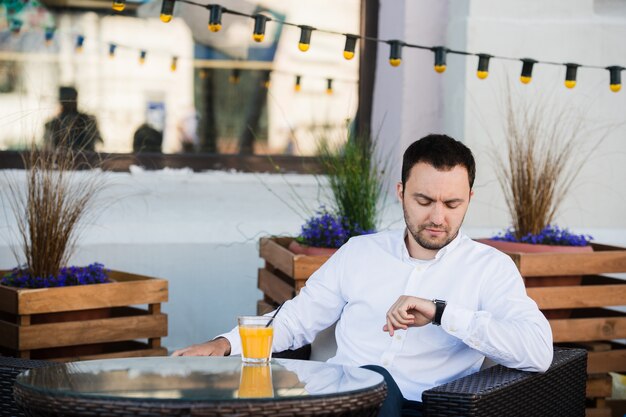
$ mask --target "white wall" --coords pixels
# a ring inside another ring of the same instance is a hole
[[[397,157],[407,145],[427,133],[438,132],[449,134],[467,143],[477,157],[478,171],[475,187],[476,194],[466,220],[466,226],[474,228],[503,228],[509,224],[509,216],[493,170],[493,161],[488,152],[503,141],[504,112],[502,104],[509,89],[518,102],[541,103],[551,100],[558,106],[566,106],[583,115],[585,129],[589,131],[578,153],[588,159],[569,196],[562,204],[555,223],[583,232],[594,227],[613,232],[626,236],[626,217],[622,214],[626,201],[626,166],[623,162],[626,156],[626,112],[626,91],[610,92],[608,70],[579,68],[577,87],[571,90],[564,87],[565,67],[536,64],[531,84],[523,85],[519,82],[521,61],[492,60],[488,79],[480,80],[475,75],[477,58],[448,55],[448,70],[442,74],[434,73],[432,52],[405,48],[403,64],[397,69],[387,64],[388,47],[382,45],[379,50],[374,103],[373,131],[380,129],[379,144]],[[621,2],[584,0],[518,1],[474,0],[470,2],[409,1],[381,1],[380,37],[386,39],[402,36],[408,42],[431,46],[441,42],[449,48],[518,58],[529,57],[544,61],[573,62],[597,66],[626,65],[626,9]],[[588,155],[590,145],[598,142],[603,132],[608,134],[596,151]],[[395,180],[399,177],[399,164],[392,175]]]

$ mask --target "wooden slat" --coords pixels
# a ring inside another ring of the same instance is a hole
[[[17,292],[15,289],[0,285],[0,311],[16,314],[18,303]],[[5,271],[0,271],[0,275],[4,275]]]
[[[293,254],[285,247],[278,243],[275,239],[269,238],[261,238],[259,248],[260,256],[273,266],[289,276],[293,276],[294,263],[293,262]]]
[[[143,279],[135,279],[136,275],[118,273],[113,275],[119,282],[68,287],[24,290],[19,290],[19,300],[18,311],[13,314],[38,314],[52,312],[69,311],[143,304],[160,303],[168,301],[168,284],[166,280],[143,277]]]
[[[549,320],[553,334],[554,343],[563,342],[589,341],[617,339],[626,337],[626,317],[601,317],[597,318],[573,319]]]
[[[11,349],[16,349],[18,344],[18,326],[15,324],[0,320],[0,346],[2,346]]]
[[[602,352],[588,352],[587,372],[590,374],[612,372],[626,372],[626,349],[617,349],[612,351]]]
[[[586,408],[585,411],[585,416],[588,417],[612,417],[612,412],[610,408]]]
[[[107,342],[159,337],[167,335],[167,315],[159,314],[81,321],[83,322],[69,322],[33,325],[19,328],[17,350],[26,350]]]
[[[328,260],[329,256],[324,255],[320,256],[296,255],[294,257],[294,270],[293,275],[294,279],[299,280],[306,280],[316,271]]]
[[[268,313],[274,310],[274,307],[270,304],[263,300],[258,300],[257,303],[257,315],[263,315]]]
[[[258,288],[267,296],[279,304],[287,300],[292,299],[295,295],[294,288],[269,271],[263,268],[264,269],[259,269],[258,276]]]
[[[527,293],[538,305],[539,309],[580,308],[585,308],[622,305],[626,304],[626,285],[587,285],[583,286],[561,287],[541,287],[527,288]]]
[[[168,351],[164,348],[156,348],[152,349],[149,348],[145,349],[131,350],[101,354],[91,355],[85,355],[70,357],[46,359],[57,362],[68,362],[88,360],[103,359],[138,357],[161,356],[168,356]]]
[[[610,397],[612,394],[612,378],[606,374],[600,375],[592,375],[588,377],[586,388],[586,397],[590,398],[599,397]]]
[[[548,276],[571,275],[584,275],[619,272],[626,272],[626,250],[617,250],[615,251],[604,251],[584,253],[547,253],[509,254],[517,265],[522,276]]]

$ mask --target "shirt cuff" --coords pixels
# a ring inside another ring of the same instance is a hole
[[[230,356],[237,355],[241,354],[242,348],[240,335],[239,337],[238,327],[235,327],[234,329],[227,333],[220,334],[213,339],[214,340],[220,337],[226,338],[229,342],[231,347]]]
[[[469,309],[461,307],[460,306],[448,303],[444,311],[441,321],[441,327],[450,334],[462,340],[466,338],[469,334],[470,325],[475,312]]]

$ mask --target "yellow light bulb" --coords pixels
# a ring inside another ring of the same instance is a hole
[[[165,23],[167,23],[171,21],[172,19],[172,15],[170,14],[161,14],[160,16],[160,20]]]
[[[391,58],[393,59],[389,59],[389,61],[390,65],[394,67],[398,67],[401,63],[401,59],[397,58]]]
[[[294,88],[294,89],[296,92],[300,92],[301,90],[301,86],[300,84],[296,84]]]
[[[611,84],[610,86],[610,90],[614,92],[619,92],[621,89],[621,84]]]
[[[445,65],[436,65],[435,64],[434,69],[437,73],[442,73],[446,71],[447,66]]]
[[[271,87],[270,86],[270,81],[265,81],[264,83],[264,87],[267,88]]]
[[[526,84],[530,83],[531,79],[531,77],[525,76],[520,76],[520,81],[524,84]]]
[[[344,50],[343,55],[346,60],[351,60],[355,55],[355,53],[350,51],[345,51]]]
[[[298,46],[299,50],[303,52],[305,52],[309,50],[310,46],[310,44],[304,43],[299,43]]]
[[[253,34],[253,40],[257,42],[262,42],[264,39],[265,34],[255,34],[257,33]]]
[[[81,46],[77,46],[75,49],[76,52],[78,53],[82,53],[83,51],[83,47]]]
[[[112,5],[112,9],[116,11],[120,12],[124,10],[126,5],[125,2],[120,2],[114,1]]]
[[[326,92],[327,94],[332,95],[333,93],[333,89],[327,89]]]
[[[222,26],[221,24],[209,24],[208,26],[209,30],[213,32],[217,32],[221,30]]]
[[[477,71],[477,77],[480,79],[484,79],[488,77],[488,72],[486,71]]]
[[[576,81],[574,80],[566,80],[565,82],[565,86],[570,89],[574,88],[576,84]]]
[[[145,64],[145,58],[141,58],[140,56],[139,60],[139,64],[141,65]]]

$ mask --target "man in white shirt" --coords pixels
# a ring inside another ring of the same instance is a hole
[[[294,349],[311,342],[318,332],[336,322],[337,354],[328,362],[346,365],[363,366],[384,374],[388,387],[388,395],[379,416],[419,415],[422,391],[479,370],[485,357],[508,367],[543,373],[552,361],[552,337],[549,323],[526,293],[523,281],[515,265],[507,255],[470,239],[459,231],[473,193],[472,188],[475,176],[475,163],[471,152],[464,144],[444,135],[430,135],[413,143],[403,155],[402,180],[397,185],[397,195],[403,206],[406,229],[352,238],[313,275],[297,297],[285,303],[275,320],[274,351]],[[174,356],[240,354],[241,346],[237,328],[211,341],[176,351]]]

